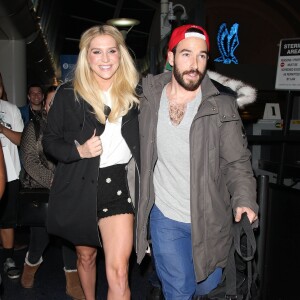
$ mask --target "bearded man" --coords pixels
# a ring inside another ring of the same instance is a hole
[[[140,197],[137,209],[136,224],[136,248],[138,263],[142,261],[151,239],[156,271],[161,282],[165,300],[189,300],[208,293],[217,286],[221,279],[223,269],[226,265],[228,255],[232,240],[231,230],[233,222],[240,222],[242,213],[246,212],[251,223],[257,221],[258,207],[256,200],[256,184],[251,165],[251,157],[241,119],[239,115],[237,94],[230,89],[209,78],[206,71],[210,44],[208,34],[202,27],[195,25],[183,25],[173,30],[168,47],[168,62],[172,67],[172,71],[154,76],[150,75],[143,79],[142,87],[143,91],[140,97],[140,144],[141,154]],[[150,235],[147,233],[150,226]]]

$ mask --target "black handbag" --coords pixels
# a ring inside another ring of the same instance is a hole
[[[204,298],[208,300],[254,300],[258,299],[258,288],[257,284],[258,278],[256,263],[254,257],[256,250],[256,242],[254,233],[246,213],[244,213],[240,222],[235,223],[233,226],[233,242],[229,254],[227,264],[224,270],[221,283]]]
[[[45,226],[46,222],[48,206],[49,194],[49,189],[45,188],[21,188],[19,192],[18,199],[18,210],[17,225],[22,226]]]

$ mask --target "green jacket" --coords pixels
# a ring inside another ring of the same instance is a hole
[[[191,159],[190,166],[190,197],[193,257],[197,282],[203,280],[218,267],[225,267],[232,239],[231,232],[233,221],[233,212],[237,206],[248,207],[257,213],[258,207],[256,200],[256,181],[253,175],[247,141],[239,114],[235,93],[231,90],[212,80],[206,75],[201,85],[202,95],[202,101],[195,116],[190,129],[190,155]],[[156,76],[150,75],[143,79],[139,121],[140,131],[141,164],[140,183],[140,196],[136,220],[136,235],[135,244],[138,263],[142,261],[148,246],[148,221],[150,212],[155,200],[153,180],[153,173],[157,159],[156,141],[159,104],[163,88],[171,79],[171,73],[164,73]]]

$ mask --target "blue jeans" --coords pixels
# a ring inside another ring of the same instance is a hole
[[[199,283],[196,282],[193,262],[191,242],[191,223],[186,223],[178,222],[165,217],[158,208],[154,204],[150,216],[150,227],[152,243],[153,253],[155,260],[155,265],[158,276],[161,281],[164,295],[166,300],[190,300],[195,295],[202,295],[206,294],[217,286],[221,279],[222,273],[222,269],[218,268],[205,280]]]

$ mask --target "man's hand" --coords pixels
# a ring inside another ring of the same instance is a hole
[[[238,222],[241,220],[241,217],[244,212],[246,212],[249,220],[251,224],[256,221],[258,217],[255,213],[254,211],[247,207],[237,207],[235,217],[235,221]]]
[[[77,148],[78,151],[81,158],[90,158],[95,157],[101,155],[103,151],[102,147],[102,143],[100,137],[95,135],[96,134],[96,130],[94,130],[94,132],[91,138],[86,141],[83,145],[79,145]]]

